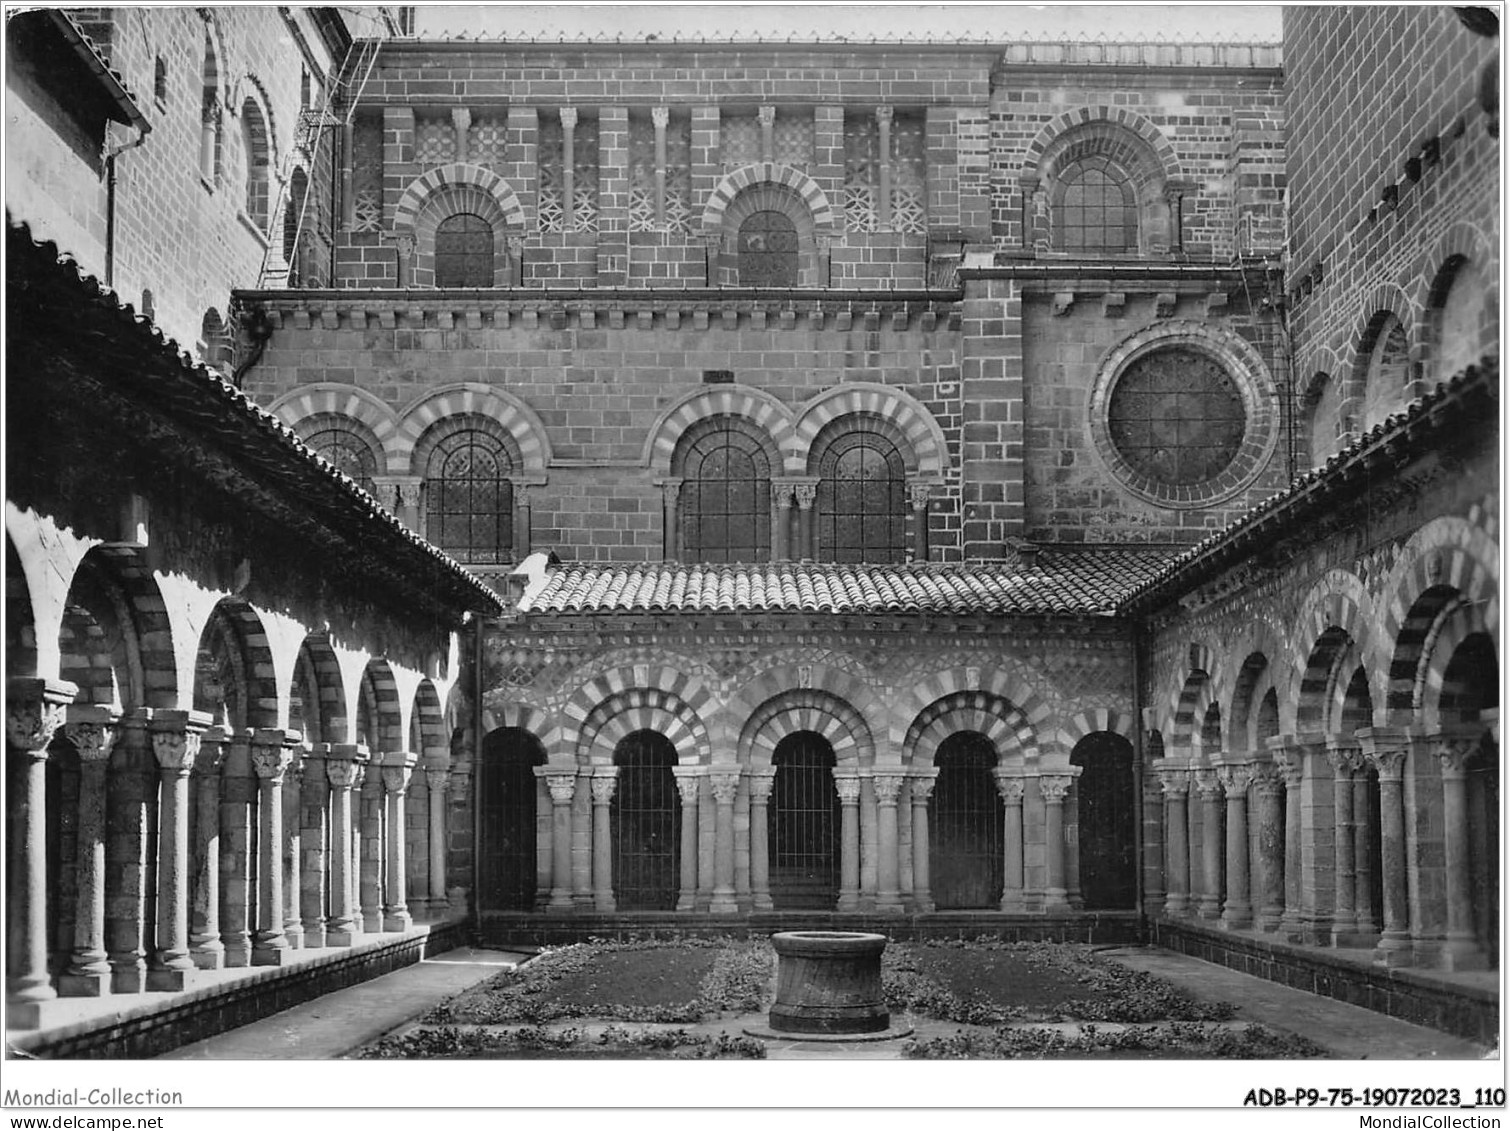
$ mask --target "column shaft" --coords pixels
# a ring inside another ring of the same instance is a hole
[[[841,880],[837,906],[840,911],[858,910],[860,895],[860,842],[859,811],[860,779],[853,772],[843,773],[836,767],[834,774],[841,803]]]
[[[737,910],[734,880],[734,805],[739,783],[739,772],[713,770],[709,776],[715,802],[715,836],[714,885],[710,910],[715,913],[729,913]]]
[[[253,937],[252,965],[283,965],[289,954],[289,944],[283,928],[284,912],[282,857],[283,838],[282,785],[294,755],[289,743],[295,736],[279,730],[260,730],[254,735],[252,749],[253,766],[258,778],[258,894],[257,911],[258,927]]]
[[[427,763],[426,782],[429,795],[428,822],[428,905],[432,918],[443,918],[449,910],[446,888],[446,815],[449,768],[437,761]]]
[[[591,779],[592,807],[592,871],[593,905],[598,912],[612,912],[616,907],[613,886],[612,832],[610,810],[616,784],[616,767],[597,767]]]
[[[189,952],[188,907],[189,811],[188,799],[189,779],[209,716],[193,712],[163,710],[155,712],[149,726],[159,772],[160,790],[158,834],[156,951],[147,983],[150,990],[178,991],[184,988],[195,966]]]
[[[105,901],[106,879],[105,840],[105,792],[107,765],[119,715],[107,707],[75,706],[68,709],[65,733],[79,755],[81,772],[76,840],[76,876],[77,896],[72,954],[66,972],[59,978],[58,991],[66,996],[99,996],[110,993],[110,969],[105,943]]]
[[[407,905],[407,879],[405,798],[418,757],[414,752],[390,752],[385,758],[381,771],[385,802],[386,868],[385,902],[383,906],[382,927],[384,931],[400,932],[409,930],[414,923]]]
[[[1252,907],[1250,898],[1249,849],[1247,817],[1247,790],[1252,778],[1248,767],[1244,765],[1224,765],[1222,769],[1222,783],[1226,798],[1227,891],[1222,916],[1223,926],[1228,929],[1240,929],[1252,923]]]
[[[350,946],[360,937],[361,931],[355,904],[356,877],[351,846],[353,842],[353,790],[362,775],[362,764],[368,757],[366,749],[350,744],[332,745],[326,764],[327,776],[331,786],[330,871],[330,905],[325,944],[335,947]]]
[[[1021,914],[1026,911],[1025,895],[1023,800],[1027,779],[999,774],[997,778],[999,792],[1004,801],[1003,876],[1003,892],[1000,907],[1003,912]]]
[[[1189,785],[1188,771],[1182,766],[1161,766],[1158,771],[1165,797],[1166,857],[1166,888],[1165,913],[1170,916],[1184,916],[1190,912],[1190,901],[1187,809]]]
[[[549,773],[547,780],[552,802],[552,887],[548,908],[557,912],[570,910],[573,906],[572,834],[573,830],[572,805],[575,793],[576,774],[572,771],[564,773]]]

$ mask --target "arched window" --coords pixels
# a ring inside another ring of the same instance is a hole
[[[261,110],[255,100],[248,98],[243,103],[241,111],[244,155],[246,163],[246,178],[244,210],[260,231],[266,231],[269,221],[270,197],[270,150],[267,126]]]
[[[494,233],[490,224],[480,216],[469,213],[457,213],[440,222],[435,233],[435,283],[437,287],[490,287],[494,285]]]
[[[1135,472],[1164,487],[1182,487],[1214,481],[1234,462],[1246,434],[1246,411],[1237,384],[1219,361],[1198,350],[1170,347],[1146,354],[1129,365],[1114,386],[1107,411],[1110,437],[1119,454]]]
[[[376,457],[368,445],[359,437],[348,430],[337,428],[328,428],[311,434],[305,441],[306,445],[360,485],[365,491],[372,493],[374,489],[373,477],[376,472]]]
[[[770,486],[772,455],[754,428],[736,417],[720,416],[702,422],[685,433],[672,466],[682,477],[679,507],[682,555],[689,560],[713,562],[747,562],[768,560],[770,553]]]
[[[451,433],[436,444],[429,457],[426,474],[426,538],[458,560],[471,563],[500,563],[512,559],[512,485],[508,476],[512,466],[507,449],[500,439],[480,430],[470,429]]]
[[[308,187],[308,178],[302,168],[295,168],[290,178],[288,199],[285,208],[283,222],[283,257],[289,266],[288,285],[292,287],[301,284],[297,258],[300,230],[304,223],[304,209]]]
[[[1054,246],[1059,250],[1083,253],[1126,253],[1137,249],[1137,219],[1135,199],[1130,179],[1116,166],[1102,158],[1089,158],[1074,163],[1059,176],[1055,196]]]
[[[818,555],[823,561],[876,563],[903,562],[907,554],[907,515],[904,461],[895,444],[882,434],[870,431],[847,431],[834,438],[823,451],[817,463],[819,478],[817,499]]]
[[[231,337],[225,324],[215,309],[211,308],[204,313],[201,326],[201,335],[198,347],[200,361],[229,379],[231,374],[233,353]]]
[[[774,210],[764,210],[753,213],[744,220],[738,231],[737,246],[739,285],[747,287],[796,287],[799,279],[799,243],[796,225],[786,214]]]
[[[200,172],[205,181],[217,183],[222,167],[223,117],[219,86],[219,69],[211,33],[207,28],[202,70],[201,128],[200,141]]]
[[[1403,324],[1391,313],[1385,312],[1375,318],[1372,327],[1364,381],[1362,423],[1363,430],[1371,429],[1402,408],[1408,399],[1411,369],[1408,339]]]

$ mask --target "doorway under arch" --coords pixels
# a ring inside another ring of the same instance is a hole
[[[1108,732],[1096,732],[1080,740],[1071,752],[1070,763],[1083,768],[1075,787],[1078,801],[1079,883],[1085,909],[1122,910],[1135,908],[1137,897],[1136,860],[1136,829],[1138,802],[1134,789],[1132,746],[1123,736]]]
[[[613,763],[618,768],[617,783],[610,806],[612,883],[617,910],[675,910],[679,894],[680,798],[672,768],[677,764],[677,752],[668,738],[647,728],[625,736],[615,747]]]
[[[811,731],[799,731],[784,737],[773,752],[772,763],[775,773],[768,813],[769,875],[773,906],[778,910],[833,910],[840,885],[840,803],[833,775],[836,759],[832,746],[821,736]]]
[[[483,741],[479,780],[480,825],[477,833],[480,868],[479,909],[484,910],[529,910],[535,907],[537,896],[537,781],[533,768],[546,763],[545,749],[534,735],[519,727],[505,727],[490,732]]]
[[[934,758],[938,774],[929,802],[930,884],[935,906],[941,910],[997,907],[1002,896],[1004,807],[994,777],[998,752],[986,736],[975,731],[963,731],[948,736],[939,746]]]

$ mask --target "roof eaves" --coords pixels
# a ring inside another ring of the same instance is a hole
[[[67,11],[54,9],[48,13],[66,41],[71,45],[88,68],[98,79],[119,112],[115,119],[137,128],[144,134],[150,132],[152,127],[119,73],[113,70],[98,47]]]

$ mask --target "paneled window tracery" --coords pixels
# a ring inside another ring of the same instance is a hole
[[[844,193],[846,230],[856,232],[894,231],[906,234],[926,234],[926,197],[925,126],[921,114],[883,109],[879,112],[847,113],[844,126]]]
[[[595,232],[597,228],[599,189],[598,125],[595,119],[580,117],[574,109],[569,108],[557,114],[541,112],[538,151],[538,227],[543,232]]]
[[[683,234],[691,232],[690,118],[661,109],[648,113],[631,112],[629,123],[630,182],[629,227],[630,232],[662,231]],[[664,151],[664,162],[658,158],[658,131]]]
[[[381,230],[383,215],[383,178],[384,168],[382,118],[375,114],[357,114],[352,133],[352,190],[354,201],[352,208],[352,228],[358,232],[376,232]]]
[[[1056,187],[1056,246],[1064,251],[1118,253],[1137,250],[1137,222],[1135,197],[1130,180],[1122,170],[1103,158],[1095,157],[1076,162],[1062,174]]]
[[[770,559],[770,530],[771,454],[753,427],[734,417],[720,416],[706,419],[683,436],[672,468],[681,478],[678,509],[682,556],[688,560],[715,562],[752,562]]]
[[[892,563],[906,561],[908,515],[905,462],[896,447],[887,437],[876,432],[856,430],[840,434],[827,444],[817,462],[819,478],[817,492],[818,556],[823,560],[851,563]]]
[[[472,118],[468,133],[468,157],[470,162],[486,167],[502,175],[507,141],[507,119],[503,113],[478,112]]]
[[[723,166],[726,171],[757,163],[761,161],[761,134],[759,122],[754,110],[723,113],[720,118],[720,140]]]
[[[464,563],[497,563],[511,560],[513,537],[513,501],[510,456],[502,440],[477,428],[455,431],[439,441],[431,451],[425,470],[426,539]]]
[[[417,114],[415,118],[415,160],[422,168],[427,169],[454,162],[456,158],[456,139],[454,125],[449,115]]]
[[[773,158],[778,163],[788,165],[806,172],[813,161],[815,138],[814,124],[811,109],[793,109],[779,108],[775,114],[773,138]]]

